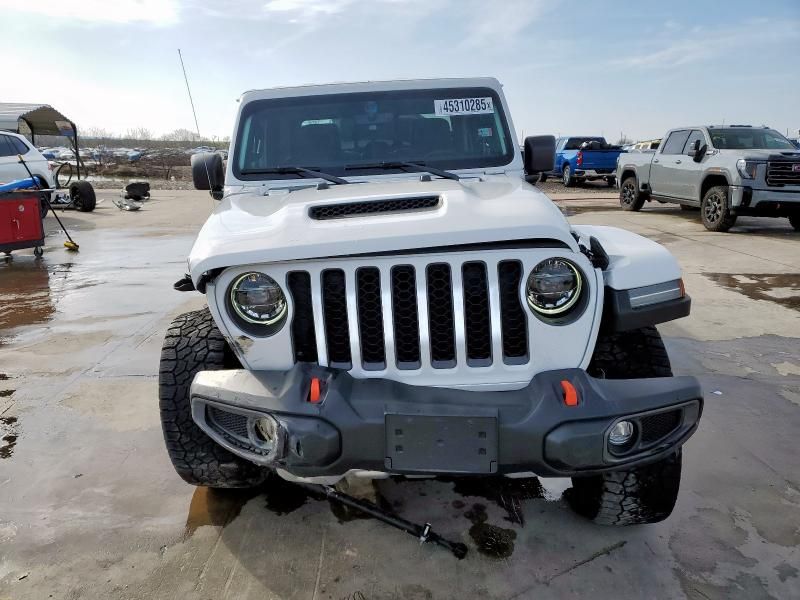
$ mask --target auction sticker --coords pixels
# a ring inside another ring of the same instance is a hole
[[[485,97],[481,98],[434,99],[435,111],[436,116],[452,116],[476,114],[489,114],[494,113],[493,103],[491,97]]]

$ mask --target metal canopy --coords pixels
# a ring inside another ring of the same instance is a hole
[[[17,133],[30,135],[31,141],[35,144],[35,136],[44,135],[64,136],[70,139],[75,152],[77,175],[80,180],[80,160],[78,144],[77,128],[74,123],[61,113],[48,104],[15,103],[0,103],[0,130],[5,130]]]
[[[43,104],[13,103],[0,103],[0,129],[12,131],[18,133],[31,133],[35,135],[52,135],[74,137],[76,130],[74,123],[61,113],[49,105]],[[19,130],[22,124],[22,131]]]

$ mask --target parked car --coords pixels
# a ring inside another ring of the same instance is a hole
[[[689,314],[678,263],[665,248],[641,236],[613,227],[571,226],[550,199],[523,179],[552,169],[556,143],[552,135],[526,138],[524,158],[514,143],[516,136],[501,84],[492,78],[357,83],[247,91],[241,98],[228,166],[216,152],[195,155],[191,162],[194,184],[222,201],[199,232],[188,260],[189,273],[175,288],[204,294],[209,307],[176,317],[166,333],[160,366],[159,399],[166,447],[177,473],[190,484],[223,488],[261,486],[270,472],[295,482],[332,484],[349,474],[378,478],[402,474],[491,476],[512,473],[574,478],[569,500],[578,512],[601,524],[653,523],[669,516],[678,495],[682,445],[696,429],[702,408],[701,388],[693,377],[673,377],[656,324]]]
[[[632,151],[644,152],[653,151],[657,150],[660,144],[661,139],[655,139],[651,140],[647,140],[638,142],[632,144]]]
[[[619,155],[624,152],[621,147],[609,145],[603,137],[572,136],[557,138],[556,143],[556,151],[554,169],[550,172],[542,175],[540,180],[545,181],[548,176],[559,176],[566,187],[570,187],[579,182],[603,179],[611,186],[616,185],[615,169]]]
[[[784,136],[771,128],[735,125],[687,127],[670,130],[655,154],[628,154],[618,163],[617,174],[620,181],[620,204],[624,210],[640,210],[645,201],[677,202],[685,209],[700,208],[703,225],[711,231],[726,231],[734,225],[739,215],[787,217],[795,230],[800,230],[800,151]]]

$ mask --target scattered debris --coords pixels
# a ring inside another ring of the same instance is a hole
[[[723,395],[723,393],[719,390],[714,390],[712,393],[716,395]]]
[[[30,572],[25,572],[18,577],[18,581],[20,581],[26,579],[30,574]]]

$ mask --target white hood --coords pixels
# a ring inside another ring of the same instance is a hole
[[[579,250],[567,222],[557,207],[543,194],[521,179],[489,176],[483,180],[393,180],[384,182],[332,186],[321,190],[310,187],[289,192],[274,190],[264,196],[264,188],[251,189],[227,196],[216,209],[201,230],[189,257],[189,268],[195,285],[202,273],[213,269],[241,265],[380,252],[405,252],[423,248],[526,239],[553,239],[566,244],[574,251]],[[431,210],[366,215],[341,219],[315,220],[309,217],[309,208],[317,205],[436,195],[441,198],[440,207]]]

